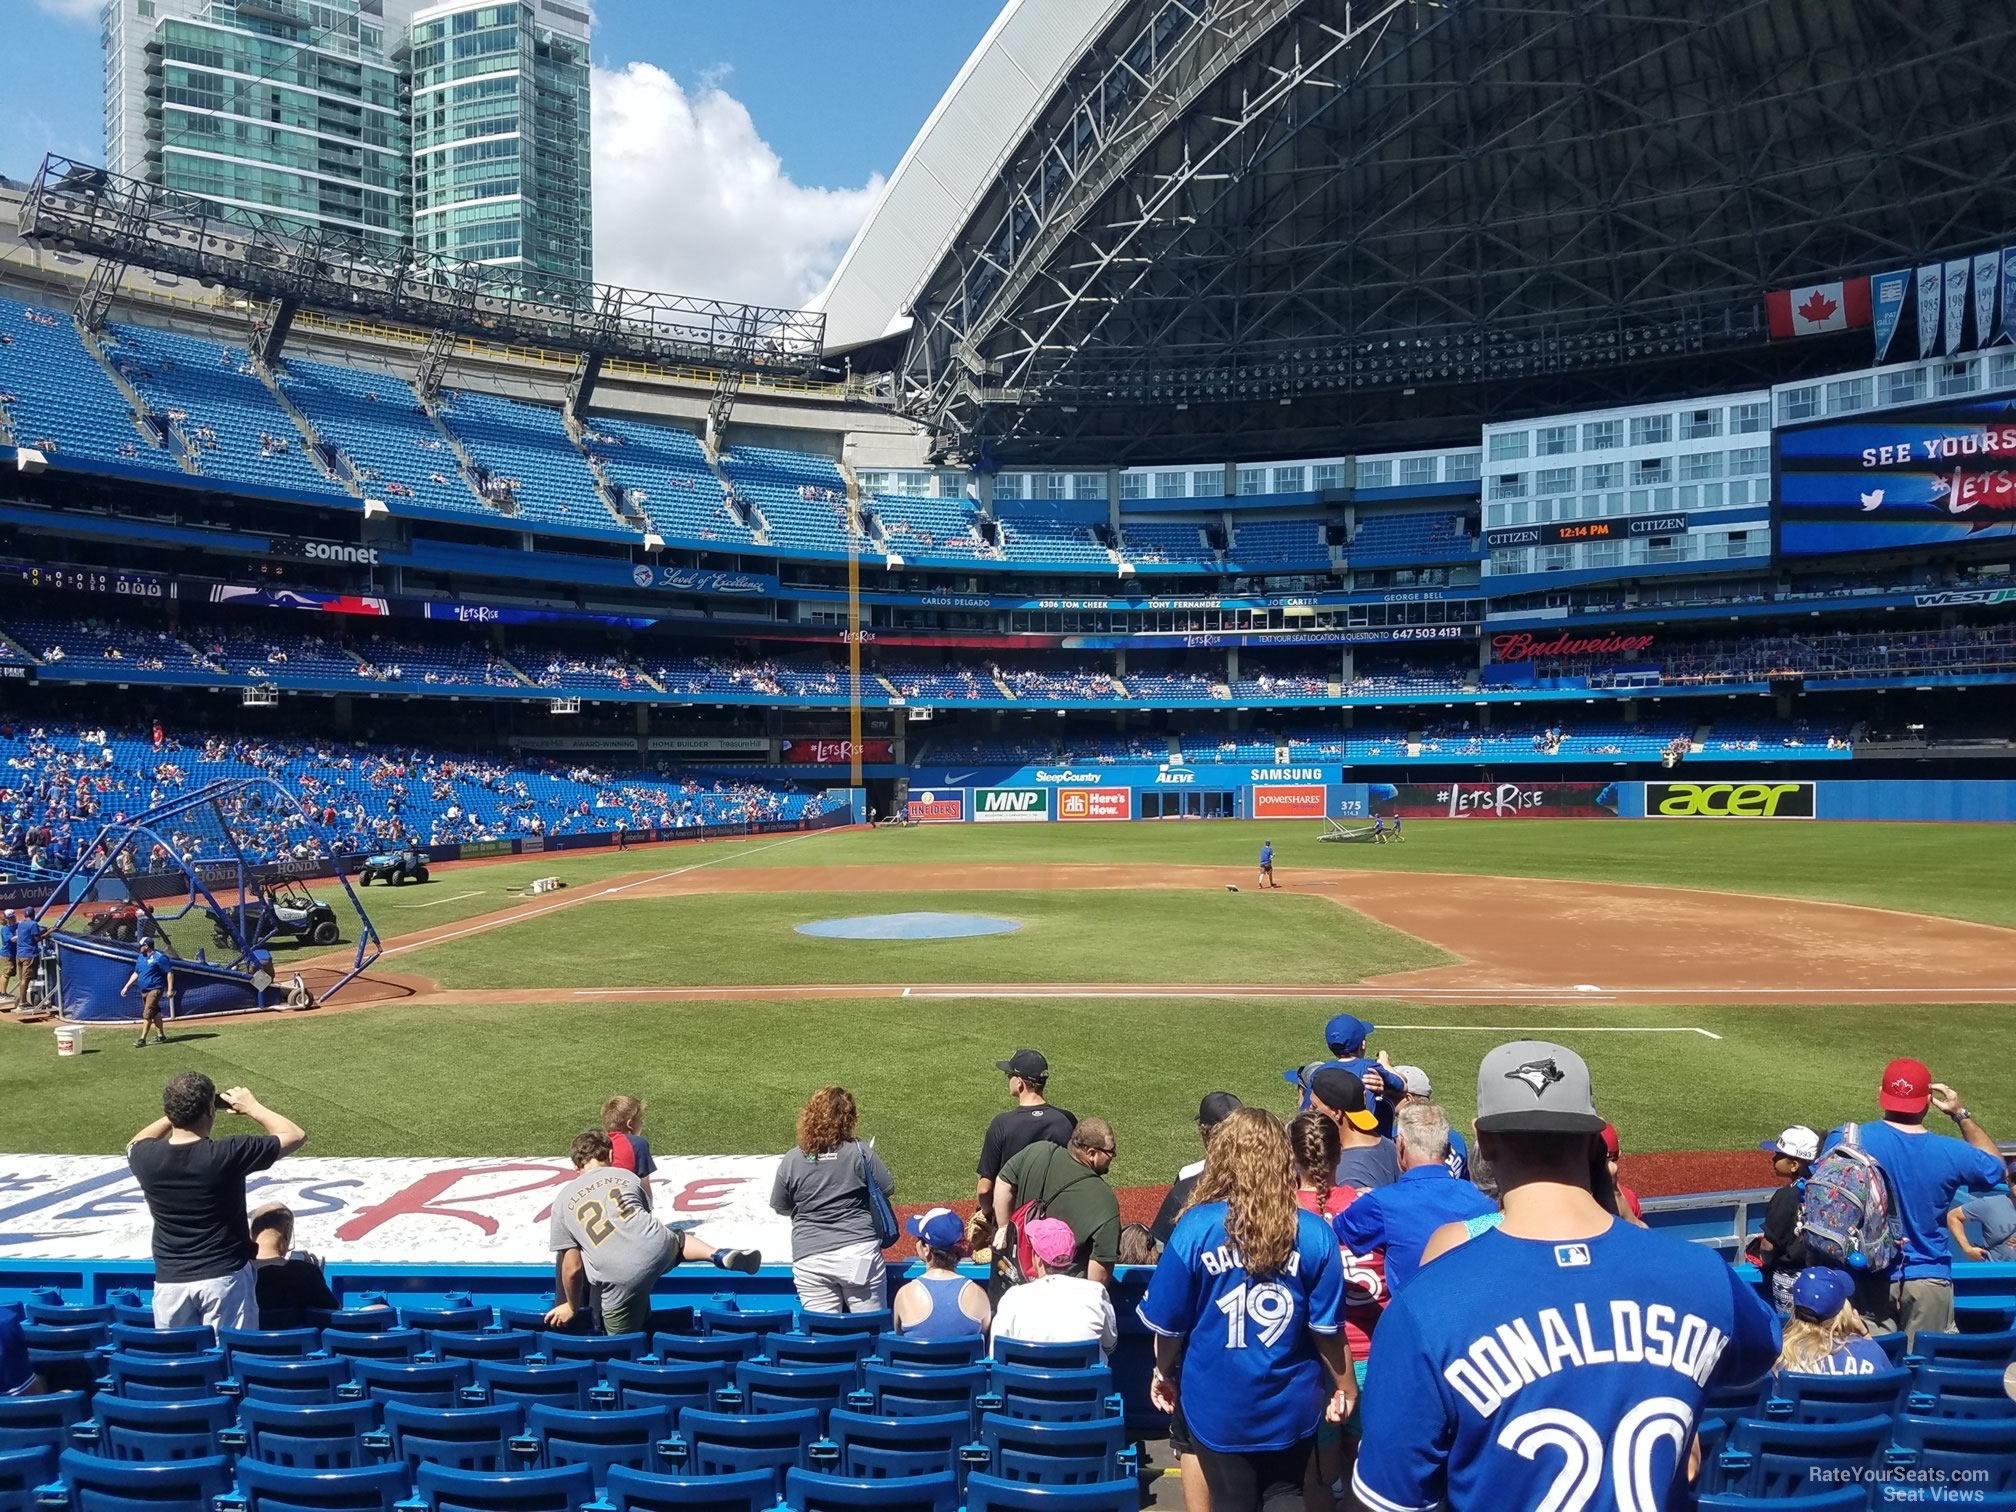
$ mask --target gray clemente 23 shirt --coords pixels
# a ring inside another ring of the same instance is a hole
[[[808,1156],[795,1145],[780,1162],[771,1197],[773,1211],[792,1217],[793,1259],[877,1239],[864,1174],[869,1174],[884,1194],[893,1194],[893,1176],[877,1154],[858,1139],[822,1155]]]
[[[554,1203],[549,1226],[550,1246],[555,1252],[579,1248],[587,1275],[595,1283],[626,1293],[647,1289],[679,1257],[683,1237],[660,1223],[647,1207],[640,1180],[633,1172],[613,1167],[600,1167],[581,1172],[560,1193]]]

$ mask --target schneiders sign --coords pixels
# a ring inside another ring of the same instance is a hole
[[[1817,811],[1817,784],[1812,782],[1646,782],[1644,804],[1646,817],[1672,819],[1814,819]]]
[[[1017,787],[1013,788],[975,788],[972,793],[973,820],[977,823],[1018,822],[1047,822],[1050,816],[1051,789],[1036,787]]]

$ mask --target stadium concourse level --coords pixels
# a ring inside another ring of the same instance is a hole
[[[647,533],[689,548],[819,559],[845,558],[850,549],[925,567],[1039,569],[1114,574],[1123,562],[1153,571],[1200,574],[1337,570],[1348,560],[1383,568],[1477,563],[1481,552],[1461,513],[1417,512],[1367,519],[1350,545],[1332,550],[1317,518],[1237,523],[1221,551],[1199,521],[1098,525],[1040,502],[1000,500],[991,519],[964,500],[875,492],[850,507],[847,479],[831,458],[777,447],[736,444],[712,463],[693,431],[636,417],[595,412],[573,427],[558,407],[456,386],[427,402],[401,375],[297,353],[263,369],[244,346],[124,321],[87,337],[65,311],[0,298],[0,428],[62,467],[159,480],[205,478],[249,496],[351,508],[378,497],[397,515],[642,544]]]
[[[144,730],[6,722],[0,726],[0,866],[12,882],[62,874],[105,823],[133,815],[217,780],[262,776],[277,779],[300,799],[336,853],[363,853],[415,838],[431,846],[526,837],[787,823],[818,817],[824,801],[818,792],[785,781],[688,777],[667,768],[644,771],[615,770],[589,763],[475,755],[309,739],[215,736],[153,728]],[[297,816],[247,824],[240,839],[254,862],[318,854]],[[188,859],[209,860],[212,837],[194,830],[163,837]]]

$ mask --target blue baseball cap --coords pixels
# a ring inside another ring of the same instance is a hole
[[[906,1228],[910,1235],[934,1249],[957,1249],[965,1236],[965,1224],[958,1214],[944,1207],[937,1207],[919,1215],[914,1215],[907,1220]]]
[[[1854,1286],[1852,1279],[1846,1272],[1821,1266],[1803,1269],[1794,1280],[1792,1295],[1795,1316],[1814,1322],[1827,1322],[1837,1315],[1853,1294]]]
[[[1336,1052],[1360,1049],[1377,1027],[1371,1022],[1347,1013],[1338,1015],[1330,1019],[1325,1027],[1324,1038],[1326,1045]]]

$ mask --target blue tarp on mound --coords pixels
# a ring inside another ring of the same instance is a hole
[[[132,972],[136,950],[114,943],[59,934],[55,936],[60,984],[60,1014],[73,1022],[139,1022],[141,1002],[138,990],[122,998],[120,990]],[[174,960],[175,993],[171,1011],[163,1014],[176,1020],[257,1010],[268,1005],[245,977],[213,967]]]

